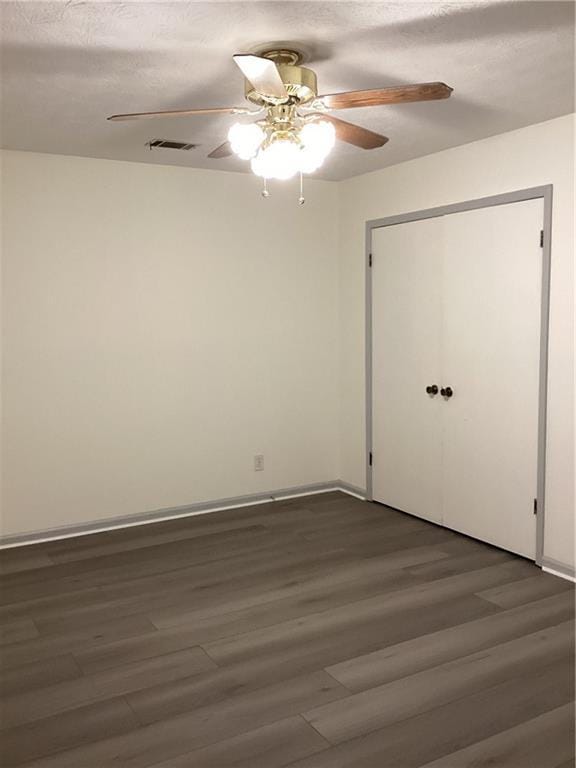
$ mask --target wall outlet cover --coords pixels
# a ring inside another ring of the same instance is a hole
[[[264,455],[260,454],[254,456],[254,471],[263,471],[264,469]]]

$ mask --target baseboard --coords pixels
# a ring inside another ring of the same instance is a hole
[[[367,500],[366,490],[343,481],[337,481],[335,489],[357,498],[364,501]]]
[[[542,562],[542,570],[551,574],[568,580],[576,583],[576,569],[572,566],[563,563],[552,558],[543,557]]]
[[[304,496],[337,491],[365,500],[365,492],[361,489],[338,480],[329,482],[312,484],[241,496],[203,502],[103,520],[65,526],[26,533],[0,536],[0,549],[4,549],[79,536],[83,536],[106,531],[155,523],[176,518],[200,515],[223,510],[255,505]]]

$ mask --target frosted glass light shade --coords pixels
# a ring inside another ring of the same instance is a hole
[[[300,133],[301,148],[300,157],[300,170],[304,173],[311,173],[319,168],[333,147],[335,142],[335,131],[333,125],[326,121],[307,123],[302,129]]]
[[[264,178],[285,180],[291,178],[297,173],[311,173],[319,168],[335,143],[335,127],[327,121],[319,121],[305,124],[299,132],[284,133],[273,136],[268,146],[261,147],[264,133],[261,131],[256,143],[256,133],[252,139],[243,129],[241,133],[239,129],[259,127],[254,124],[247,126],[238,124],[230,129],[229,137],[233,150],[239,155],[237,148],[243,141],[242,147],[250,147],[252,161],[251,166],[254,173]]]
[[[282,139],[275,141],[265,148],[260,150],[256,156],[252,161],[252,169],[255,174],[268,179],[273,178],[284,180],[291,178],[299,171],[299,167],[300,149],[298,144],[291,140]]]
[[[306,146],[302,146],[300,151],[299,162],[299,170],[303,173],[312,173],[318,169],[322,164],[325,158],[325,156]]]
[[[324,159],[329,153],[333,147],[335,142],[335,130],[333,124],[324,120],[322,121],[308,123],[303,127],[300,133],[300,139],[303,146],[306,150]]]
[[[255,123],[248,124],[240,123],[235,123],[230,128],[228,134],[228,138],[233,152],[242,159],[248,160],[255,156],[261,144],[265,137],[265,134],[261,127]]]

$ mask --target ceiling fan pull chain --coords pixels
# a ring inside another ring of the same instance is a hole
[[[300,196],[298,200],[299,204],[300,205],[304,205],[305,201],[305,198],[303,192],[303,175],[301,170],[300,173]]]
[[[261,194],[263,198],[267,198],[271,195],[270,194],[267,188],[267,178],[263,176],[263,188]]]

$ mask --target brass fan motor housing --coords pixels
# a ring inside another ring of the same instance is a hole
[[[275,62],[287,92],[294,101],[301,104],[309,102],[316,98],[318,94],[317,80],[315,72],[305,67],[299,66],[302,56],[299,52],[291,50],[277,49],[266,51],[261,54],[263,58],[268,58]],[[262,96],[249,81],[245,79],[245,97],[251,102],[263,107],[282,102],[271,98]]]

